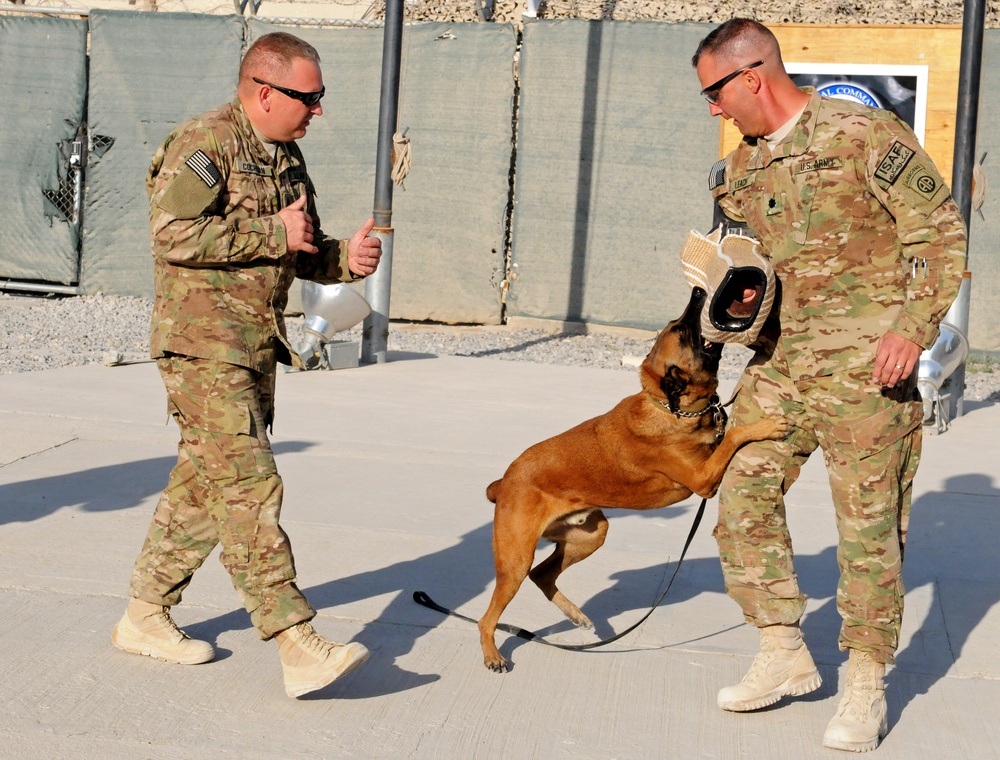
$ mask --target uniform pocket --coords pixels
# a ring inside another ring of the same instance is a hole
[[[221,404],[216,400],[194,395],[181,393],[171,393],[168,400],[168,411],[187,427],[209,433],[220,433],[232,435],[250,435],[252,427],[252,417],[249,406],[245,403],[231,403]]]
[[[833,434],[840,443],[852,445],[860,460],[882,451],[896,443],[915,429],[922,423],[923,415],[922,405],[918,402],[907,402],[894,405],[858,422],[851,425],[836,426],[833,430]]]

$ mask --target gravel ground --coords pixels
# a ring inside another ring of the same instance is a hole
[[[151,302],[143,298],[104,296],[58,297],[23,296],[0,293],[0,375],[105,362],[115,356],[126,362],[147,360]],[[653,339],[640,331],[616,330],[596,330],[589,334],[497,327],[460,327],[392,323],[390,327],[388,350],[441,355],[454,355],[555,364],[601,367],[632,372],[651,347]],[[1000,401],[1000,364],[971,361],[967,367],[965,399],[973,401]],[[748,352],[740,346],[727,346],[719,373],[724,379],[736,379],[748,357]],[[290,339],[294,342],[301,336],[301,318],[291,317],[287,319]],[[340,335],[336,339],[361,341],[360,325]]]
[[[725,3],[690,0],[539,0],[537,16],[544,19],[579,18],[629,21],[650,20],[672,22],[704,22],[719,23],[738,16],[754,18],[766,24],[785,23],[857,24],[961,24],[963,20],[963,0],[785,0],[762,3],[757,0],[729,0]],[[525,0],[497,0],[485,3],[480,0],[407,0],[404,13],[407,20],[426,20],[475,22],[480,20],[480,10],[483,5],[491,7],[495,21],[518,21],[526,5]],[[995,28],[1000,22],[998,0],[988,0],[985,8],[986,28]],[[384,18],[384,0],[374,0],[369,11],[369,18]],[[295,0],[269,0],[270,7]]]

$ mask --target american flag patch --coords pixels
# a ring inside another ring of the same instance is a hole
[[[192,169],[210,189],[220,182],[222,175],[214,164],[202,150],[198,150],[185,161],[186,165]]]
[[[709,191],[713,190],[723,184],[725,179],[725,159],[720,159],[714,164],[710,170],[709,179]]]

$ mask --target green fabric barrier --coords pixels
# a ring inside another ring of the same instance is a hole
[[[73,200],[75,182],[68,165],[78,127],[82,124],[86,86],[86,23],[81,20],[0,16],[0,121],[0,205],[4,210],[3,233],[0,237],[0,278],[72,285],[76,282],[78,269],[78,237]]]
[[[526,23],[520,67],[521,88],[512,243],[512,269],[517,274],[509,289],[509,315],[658,329],[680,314],[690,295],[678,260],[681,244],[690,229],[710,230],[713,206],[708,191],[708,171],[719,155],[719,128],[699,94],[698,81],[690,64],[691,54],[712,25],[611,22],[568,20]]]
[[[243,20],[237,16],[102,11],[94,10],[90,16],[91,43],[88,124],[94,148],[88,164],[81,279],[84,292],[150,296],[152,292],[152,261],[150,251],[145,176],[154,151],[177,123],[234,98],[244,34]]]

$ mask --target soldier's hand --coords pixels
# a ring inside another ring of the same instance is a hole
[[[349,268],[355,275],[366,276],[372,274],[376,271],[381,255],[381,238],[368,236],[374,226],[374,218],[369,218],[348,242],[348,258]]]
[[[911,375],[917,365],[923,349],[916,343],[890,330],[880,340],[873,369],[873,380],[881,385],[891,388]]]
[[[314,228],[311,217],[305,209],[307,197],[304,193],[293,203],[277,212],[285,224],[287,247],[288,251],[300,251],[308,253],[317,253],[319,249],[312,244]]]

